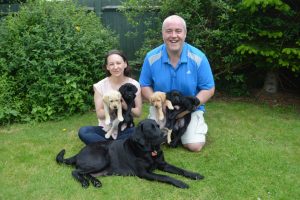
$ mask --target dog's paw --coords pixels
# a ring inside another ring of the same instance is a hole
[[[117,139],[117,135],[118,134],[114,133],[110,136],[115,140]]]
[[[169,147],[173,148],[177,148],[178,146],[178,142],[176,140],[172,140],[169,144]]]
[[[106,133],[108,134],[105,134],[105,138],[107,139],[110,138],[110,134]]]
[[[189,172],[190,173],[186,174],[186,177],[191,179],[194,180],[199,180],[204,179],[204,176],[200,175],[199,173],[195,173]]]
[[[181,181],[177,180],[174,182],[172,183],[177,187],[183,189],[185,189],[190,188],[188,187],[190,186],[185,183]]]
[[[87,188],[89,187],[89,182],[87,180],[83,180],[81,184],[82,184],[82,187],[86,189]]]
[[[164,116],[162,115],[160,116],[159,117],[160,122],[161,121],[164,120]]]
[[[195,180],[200,180],[204,179],[204,176],[200,175],[201,174],[197,174],[192,178]]]
[[[93,186],[97,188],[101,187],[102,185],[102,183],[98,180],[96,179],[92,181]]]
[[[118,120],[122,122],[123,120],[124,122],[124,118],[123,117],[119,117]]]
[[[177,148],[177,145],[173,143],[171,143],[170,142],[169,147],[173,148]]]

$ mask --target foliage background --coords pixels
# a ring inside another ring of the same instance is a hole
[[[92,96],[92,84],[104,77],[104,73],[102,67],[104,60],[104,55],[108,50],[118,47],[116,36],[109,30],[103,27],[99,18],[92,12],[88,12],[71,1],[41,1],[29,1],[21,7],[19,12],[11,14],[2,20],[0,26],[0,124],[4,124],[13,122],[40,121],[45,121],[51,119],[57,119],[61,117],[80,112],[86,111],[94,106]]]
[[[187,41],[202,50],[208,57],[214,72],[217,83],[218,89],[228,93],[240,96],[249,94],[249,88],[254,87],[262,87],[264,80],[264,75],[269,71],[276,71],[280,75],[284,76],[291,75],[295,77],[299,76],[300,70],[300,11],[300,2],[287,0],[237,0],[233,1],[219,0],[211,0],[207,1],[197,0],[184,1],[180,0],[160,0],[156,1],[132,0],[125,0],[123,3],[124,8],[122,10],[133,25],[144,23],[149,27],[145,34],[145,41],[143,47],[137,52],[138,60],[142,61],[146,53],[153,48],[162,43],[161,34],[161,27],[163,19],[172,14],[177,14],[181,16],[186,20],[188,30]],[[154,11],[155,15],[147,20],[142,17],[144,12]],[[294,85],[284,85],[287,87],[296,86]]]

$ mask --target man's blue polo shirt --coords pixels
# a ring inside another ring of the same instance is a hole
[[[179,62],[175,68],[171,64],[167,54],[166,45],[164,44],[154,49],[147,54],[145,59],[143,65],[139,80],[141,87],[145,87],[147,86],[152,87],[154,91],[168,92],[172,90],[176,90],[181,91],[183,95],[196,96],[199,91],[211,89],[215,85],[210,65],[204,53],[198,49],[192,46],[187,43],[185,43],[181,54]],[[204,111],[204,104],[199,109]]]

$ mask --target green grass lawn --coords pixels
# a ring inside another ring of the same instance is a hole
[[[265,199],[300,199],[300,117],[299,112],[292,108],[277,107],[273,108],[263,105],[241,102],[226,102],[214,100],[207,104],[207,112],[205,116],[209,127],[206,147],[199,153],[192,153],[182,148],[172,149],[164,146],[165,156],[167,161],[178,166],[204,175],[205,179],[201,181],[195,181],[176,175],[169,175],[190,184],[190,188],[183,190],[166,184],[144,180],[134,177],[100,177],[103,187],[98,189],[91,186],[87,189],[82,189],[80,184],[73,179],[71,175],[72,167],[58,165],[55,161],[55,156],[61,149],[65,147],[67,157],[76,153],[84,146],[77,136],[78,128],[85,125],[96,125],[97,121],[94,113],[74,116],[62,121],[31,124],[17,124],[7,127],[0,127],[0,154],[1,158],[0,165],[0,200],[21,199],[117,199],[210,199],[214,200]],[[146,116],[146,111],[142,118]]]

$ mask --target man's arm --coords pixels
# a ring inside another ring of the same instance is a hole
[[[215,87],[210,88],[212,89],[206,90],[201,90],[196,96],[200,101],[201,105],[206,103],[214,94],[215,90]]]
[[[149,102],[150,97],[153,93],[153,89],[150,87],[141,87],[142,95],[143,99],[148,101]]]

